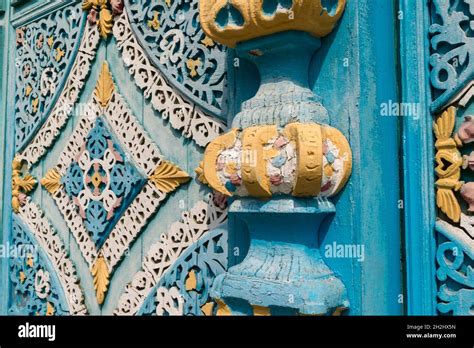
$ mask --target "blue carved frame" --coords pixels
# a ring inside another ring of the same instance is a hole
[[[403,121],[403,158],[405,246],[406,256],[406,281],[407,315],[436,315],[437,286],[436,281],[436,243],[434,225],[436,216],[434,190],[433,151],[432,116],[430,109],[431,101],[431,95],[429,77],[429,40],[428,31],[430,22],[427,1],[400,0],[399,15],[404,17],[400,21],[400,34],[401,94],[403,102],[419,103],[421,113],[418,119],[405,117]]]

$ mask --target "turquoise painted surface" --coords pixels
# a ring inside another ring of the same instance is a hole
[[[330,268],[336,271],[346,285],[351,306],[350,315],[374,314],[401,314],[407,304],[398,300],[403,295],[401,254],[402,215],[409,209],[413,212],[407,217],[415,221],[417,209],[425,206],[419,197],[405,197],[405,201],[415,203],[409,208],[399,210],[401,172],[405,179],[417,176],[401,171],[399,160],[400,128],[404,122],[403,134],[422,137],[423,128],[417,126],[415,135],[406,131],[416,124],[398,118],[381,116],[380,104],[399,100],[401,95],[398,89],[396,37],[399,23],[396,17],[395,1],[377,0],[349,1],[345,14],[334,33],[322,40],[322,47],[313,58],[309,73],[312,90],[322,98],[322,102],[329,112],[329,123],[342,131],[350,141],[354,154],[354,171],[350,182],[336,202],[336,214],[327,225],[328,229],[320,241],[322,248],[328,245],[363,245],[365,251],[364,262],[354,258],[336,258],[323,256]],[[99,308],[95,302],[91,276],[74,240],[69,236],[66,225],[49,195],[43,190],[37,189],[32,199],[43,207],[66,244],[78,270],[86,296],[86,302],[92,314],[111,314],[125,285],[139,269],[142,257],[150,245],[156,241],[179,216],[179,212],[190,208],[196,200],[201,199],[205,190],[194,179],[189,185],[173,194],[131,248],[129,257],[125,258],[116,272],[103,307]],[[81,97],[81,103],[88,100],[95,85],[102,60],[108,60],[118,88],[135,114],[167,157],[191,174],[202,158],[202,149],[197,148],[166,124],[144,99],[125,69],[112,39],[106,45],[102,44],[92,71]],[[259,83],[255,68],[248,61],[240,60],[237,66],[231,59],[232,73],[236,78],[229,83],[235,93],[229,105],[236,113],[241,102],[253,96]],[[234,231],[229,237],[230,262],[235,264],[241,261],[248,249],[248,234],[239,222],[231,219],[229,223]],[[55,145],[34,173],[39,178],[54,164],[77,120],[72,120]],[[4,177],[3,197],[10,197],[10,167],[13,151],[11,132],[6,131],[6,149]],[[18,9],[15,16],[22,21],[37,17],[38,13],[28,12],[29,4]],[[412,300],[413,306],[409,313],[420,313],[416,302],[428,294],[420,291]],[[13,28],[9,28],[6,34],[10,48],[15,39]],[[4,215],[3,231],[10,231],[9,212]],[[2,63],[4,77],[12,74],[11,68]],[[405,151],[413,153],[417,143],[410,143]],[[420,220],[419,228],[427,228],[426,217]],[[2,93],[6,93],[7,80],[2,78]],[[416,158],[408,156],[404,163],[416,163]],[[9,199],[3,199],[4,210],[9,210]],[[408,293],[422,288],[412,284]],[[12,111],[12,105],[5,106],[2,99],[2,107]],[[424,144],[430,139],[421,138],[420,143]],[[4,309],[6,300],[3,294],[2,301]],[[408,90],[406,95],[417,92]],[[7,49],[4,56],[11,54]],[[3,263],[2,271],[7,274]]]

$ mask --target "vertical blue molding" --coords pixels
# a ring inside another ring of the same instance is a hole
[[[400,22],[400,40],[401,86],[402,98],[404,102],[420,103],[420,119],[405,118],[403,124],[403,161],[405,229],[407,315],[435,315],[436,311],[435,250],[436,244],[434,232],[435,210],[433,160],[432,117],[429,109],[431,102],[429,76],[429,43],[428,38],[429,14],[427,1],[400,0],[400,8],[403,18]]]
[[[8,164],[11,157],[8,140],[11,136],[8,125],[10,118],[6,117],[9,115],[8,108],[8,87],[12,64],[10,58],[11,53],[9,49],[12,30],[10,26],[10,0],[4,0],[3,6],[0,10],[5,11],[0,23],[0,43],[1,47],[0,64],[2,68],[0,72],[1,76],[0,107],[0,202],[0,242],[5,246],[9,239],[10,223],[10,217],[8,212],[10,211],[10,200],[6,197],[10,197],[11,187],[11,180],[7,180],[11,174],[11,169]],[[8,286],[9,282],[8,271],[8,258],[0,258],[0,315],[6,315],[8,306]]]
[[[396,0],[358,0],[356,8],[356,32],[358,43],[357,69],[358,89],[358,115],[351,116],[350,132],[351,146],[356,146],[354,162],[354,169],[349,186],[354,185],[353,198],[356,204],[353,209],[354,243],[364,243],[366,252],[366,261],[355,271],[360,273],[355,279],[361,283],[353,285],[359,287],[360,309],[350,313],[354,315],[403,315],[403,308],[398,302],[398,298],[402,291],[402,276],[400,256],[401,250],[401,240],[400,211],[397,204],[400,196],[399,137],[399,120],[395,117],[382,117],[381,112],[381,104],[399,100],[399,92],[397,88],[397,38]],[[345,207],[337,205],[338,210]]]

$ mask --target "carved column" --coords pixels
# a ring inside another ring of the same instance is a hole
[[[242,105],[241,112],[235,116],[231,130],[208,145],[202,165],[199,171],[201,180],[223,195],[230,197],[230,212],[246,224],[250,234],[250,250],[242,262],[215,279],[211,294],[220,305],[220,313],[251,315],[290,314],[314,315],[337,314],[349,306],[345,286],[320,257],[318,236],[321,225],[325,218],[337,210],[329,198],[339,193],[349,178],[352,166],[351,151],[347,140],[338,130],[327,125],[328,113],[317,96],[308,88],[308,71],[311,57],[321,44],[320,38],[330,33],[343,13],[345,0],[324,1],[314,0],[271,1],[261,0],[200,0],[201,24],[207,35],[214,40],[235,48],[238,56],[253,61],[260,71],[261,84],[257,94]]]

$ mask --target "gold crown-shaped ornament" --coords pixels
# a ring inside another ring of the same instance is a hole
[[[325,7],[321,0],[200,0],[200,21],[202,27],[209,37],[218,42],[230,47],[235,47],[237,43],[280,32],[293,30],[307,32],[316,37],[324,37],[332,31],[344,11],[346,0],[333,0],[325,1]]]

